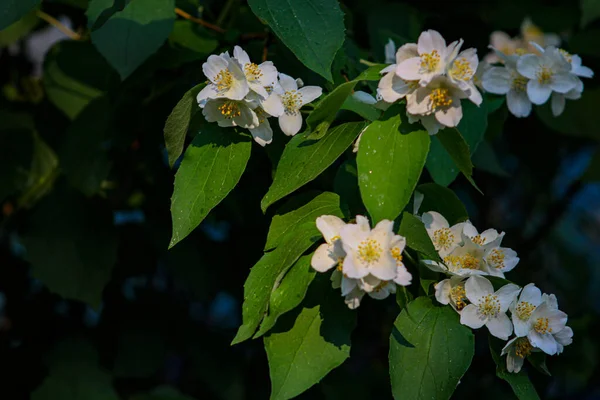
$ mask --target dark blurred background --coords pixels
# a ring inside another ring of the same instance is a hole
[[[200,67],[208,55],[240,44],[257,60],[266,52],[280,71],[330,90],[333,86],[308,70],[255,18],[244,1],[177,0],[178,8],[227,29],[223,35],[181,18],[162,48],[124,82],[95,49],[86,33],[85,0],[44,1],[41,9],[81,36],[75,41],[33,14],[16,29],[0,32],[0,371],[0,399],[52,399],[59,385],[72,385],[72,399],[134,399],[165,385],[196,399],[267,399],[270,388],[266,357],[260,339],[229,347],[241,319],[243,284],[250,268],[261,256],[270,220],[279,203],[263,215],[259,204],[271,181],[271,172],[287,140],[279,130],[266,150],[254,144],[249,165],[238,186],[189,237],[167,252],[171,232],[170,205],[175,170],[169,169],[163,138],[164,121],[185,91],[205,80]],[[587,80],[582,100],[568,102],[565,115],[554,120],[545,106],[525,119],[516,119],[503,107],[491,115],[486,140],[474,155],[476,182],[486,196],[479,195],[462,176],[450,185],[466,205],[472,220],[481,230],[491,227],[507,232],[504,245],[516,249],[522,261],[507,278],[523,285],[532,281],[545,292],[555,293],[574,331],[574,343],[560,356],[548,358],[549,377],[529,367],[529,374],[542,398],[600,399],[599,300],[596,289],[600,283],[600,158],[597,154],[600,137],[600,80]],[[438,29],[449,41],[463,38],[467,47],[477,47],[481,59],[487,52],[490,32],[501,29],[515,36],[527,16],[544,31],[560,34],[565,49],[582,57],[585,65],[600,72],[600,18],[589,18],[594,1],[424,1],[343,0],[348,39],[333,64],[335,85],[359,74],[360,58],[383,63],[383,46],[390,37],[397,45],[416,40],[422,29]],[[360,307],[349,360],[298,398],[327,399],[391,398],[387,361],[390,331],[399,309],[392,297],[380,303],[367,298]],[[485,332],[478,331],[474,363],[458,387],[454,398],[514,398],[509,385],[497,378]],[[332,190],[340,161],[300,191]],[[201,115],[193,120],[190,139],[203,124]],[[425,172],[422,181],[432,180]]]

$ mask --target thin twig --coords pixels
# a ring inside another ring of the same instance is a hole
[[[65,26],[59,21],[53,17],[46,13],[40,10],[36,11],[37,16],[56,28],[69,37],[74,40],[81,40],[82,36]]]
[[[201,19],[195,17],[182,10],[179,8],[175,8],[175,10],[176,14],[186,19],[205,27],[220,33],[224,33],[226,30],[218,26],[205,21]]]

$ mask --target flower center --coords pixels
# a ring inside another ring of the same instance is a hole
[[[534,326],[534,330],[540,334],[552,333],[552,329],[549,326],[549,319],[546,317],[542,318],[538,318],[535,323]]]
[[[415,90],[420,86],[418,80],[403,80],[410,90]]]
[[[231,119],[237,117],[241,115],[237,102],[233,101],[227,101],[218,107],[218,109],[222,115],[224,115],[227,119]]]
[[[450,106],[453,102],[452,98],[449,95],[449,90],[445,88],[437,88],[432,91],[431,96],[432,103],[433,109],[446,107]]]
[[[535,310],[536,306],[528,302],[522,301],[517,304],[516,309],[516,314],[518,318],[524,321],[528,320],[530,317],[533,311]]]
[[[296,114],[298,110],[302,104],[302,95],[296,90],[291,90],[285,92],[282,97],[282,102],[284,107],[287,114]]]
[[[485,239],[480,236],[482,235],[476,235],[471,239],[473,243],[480,245],[483,245],[485,241]]]
[[[435,231],[433,235],[433,242],[437,250],[441,249],[445,250],[449,249],[454,242],[454,236],[449,228],[442,228]]]
[[[540,84],[549,84],[552,78],[553,74],[552,70],[549,67],[543,66],[537,71],[536,75],[537,79]]]
[[[518,357],[523,358],[531,354],[533,347],[529,341],[526,337],[522,337],[522,338],[517,339],[514,344],[515,348],[515,353]]]
[[[497,249],[493,249],[490,253],[487,258],[488,263],[495,268],[500,269],[504,267],[505,254],[503,250]]]
[[[256,81],[260,79],[263,75],[263,74],[258,65],[254,63],[249,63],[245,64],[244,69],[245,74],[250,81]]]
[[[254,111],[256,114],[259,121],[259,124],[263,124],[269,116],[266,112],[262,107],[257,107]]]
[[[526,90],[526,86],[528,81],[527,78],[524,77],[515,72],[513,72],[512,80],[511,85],[511,89],[518,92],[523,92]]]
[[[488,294],[480,299],[479,304],[479,312],[484,316],[493,318],[497,316],[500,312],[500,302],[497,296],[492,294]]]
[[[467,81],[471,79],[474,73],[470,65],[469,61],[465,58],[462,58],[455,60],[453,64],[453,68],[451,69],[450,74],[454,79],[463,81]]]
[[[214,82],[216,84],[218,92],[223,92],[228,90],[232,86],[233,80],[232,74],[227,70],[221,70],[216,76]]]
[[[524,55],[528,53],[527,49],[523,48],[518,48],[513,52],[520,56]]]
[[[466,305],[467,298],[465,288],[463,284],[459,284],[461,285],[454,286],[450,291],[450,296],[451,300],[455,303],[456,307],[459,311],[463,309]]]
[[[560,54],[570,63],[572,62],[572,55],[566,51],[562,49],[559,49]]]
[[[400,248],[398,247],[394,247],[391,249],[391,253],[394,259],[396,260],[397,264],[401,264],[403,259]]]
[[[377,262],[380,258],[383,251],[381,245],[375,240],[371,239],[367,239],[362,241],[358,247],[358,255],[361,261],[366,264],[371,264]]]
[[[336,269],[341,272],[343,272],[343,267],[344,257],[338,257]]]
[[[426,53],[421,56],[421,67],[424,71],[429,73],[434,72],[437,68],[439,64],[440,60],[440,56],[437,50],[434,50],[430,53]]]

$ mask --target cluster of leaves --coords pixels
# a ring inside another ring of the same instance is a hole
[[[374,91],[382,64],[365,67],[358,59],[371,55],[356,44],[361,38],[352,38],[352,23],[343,20],[350,12],[336,0],[249,0],[226,33],[200,24],[197,1],[57,0],[43,4],[44,10],[84,9],[88,24],[81,40],[59,43],[47,54],[41,86],[46,94],[41,104],[22,83],[2,82],[17,91],[0,111],[0,158],[7,167],[0,170],[0,194],[5,217],[17,227],[35,278],[57,295],[99,307],[111,276],[127,273],[114,271],[120,241],[109,210],[118,207],[135,207],[153,196],[164,196],[150,211],[167,207],[165,193],[172,191],[165,165],[177,167],[171,201],[172,235],[168,246],[174,252],[186,245],[196,228],[225,206],[243,224],[249,208],[272,216],[267,236],[248,239],[265,247],[251,252],[256,261],[244,283],[243,321],[232,344],[262,337],[269,364],[273,399],[290,399],[309,389],[349,358],[357,312],[349,311],[326,277],[316,276],[309,263],[319,238],[314,219],[326,213],[348,219],[358,214],[369,215],[374,223],[383,219],[394,220],[398,233],[406,237],[414,285],[397,291],[397,304],[401,310],[389,334],[389,367],[392,393],[396,399],[450,398],[475,355],[475,337],[451,309],[432,303],[432,284],[440,277],[420,267],[417,260],[439,258],[423,227],[412,211],[411,200],[415,192],[425,195],[421,211],[439,211],[452,224],[470,218],[463,204],[448,187],[462,174],[471,185],[467,190],[477,193],[473,164],[497,175],[504,175],[490,142],[502,129],[506,115],[502,99],[486,95],[480,108],[465,102],[461,125],[430,137],[420,125],[407,123],[402,104],[383,112],[351,96],[357,90]],[[249,134],[234,128],[222,128],[204,121],[195,100],[202,82],[200,63],[210,55],[246,39],[253,52],[272,51],[293,69],[303,69],[308,79],[323,81],[328,91],[308,114],[305,131],[265,150],[253,144]],[[33,398],[118,398],[90,343],[75,342],[56,348],[47,361],[50,372]],[[8,0],[0,15],[0,43],[14,43],[35,28],[40,1]],[[557,131],[594,137],[595,128],[586,112],[594,107],[597,89],[591,88],[580,102],[555,120],[545,108],[539,112],[541,119]],[[420,17],[410,7],[385,5],[374,18],[377,25],[396,10],[406,19],[402,32],[378,29],[370,37],[375,60],[381,60],[382,44],[391,36],[398,44],[415,39],[421,28]],[[508,381],[520,399],[538,398],[526,372],[508,375],[495,342],[489,341],[499,377]],[[231,202],[243,202],[248,186],[242,177],[261,175],[262,200],[242,207],[226,203],[237,190],[243,194]],[[166,156],[162,157],[145,134],[164,124]],[[159,388],[139,399],[185,399],[170,388]],[[584,0],[584,25],[594,21],[594,3]],[[236,1],[211,8],[222,12],[215,20],[226,20],[227,9],[240,5]],[[134,182],[131,186],[111,187],[111,181]],[[272,164],[255,161],[264,150]],[[83,384],[73,389],[69,382],[75,374]],[[350,149],[362,131],[358,154]],[[215,268],[250,267],[223,263]],[[243,32],[259,31],[258,40]],[[24,104],[37,104],[34,114]],[[25,225],[18,219],[27,214]],[[155,234],[164,238],[165,229]],[[144,157],[143,165],[134,160]]]

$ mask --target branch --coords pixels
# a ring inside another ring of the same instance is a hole
[[[46,13],[40,10],[37,10],[36,13],[37,16],[56,28],[69,37],[74,40],[81,40],[82,36],[65,26],[59,21],[53,17]]]
[[[225,33],[225,29],[222,28],[218,26],[205,21],[201,19],[195,17],[182,10],[179,8],[175,8],[175,13],[183,18],[191,21],[207,28],[215,31],[221,33]]]

